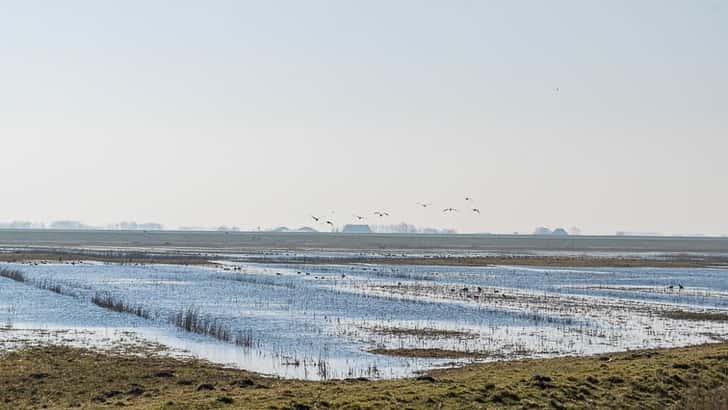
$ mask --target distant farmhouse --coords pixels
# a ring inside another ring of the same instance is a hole
[[[280,226],[269,231],[274,232],[301,232],[306,233],[319,232],[315,229],[310,227],[304,227],[297,229],[294,230],[289,228],[285,226]]]
[[[546,227],[539,227],[534,230],[534,235],[543,235],[564,236],[568,236],[569,234],[565,229],[561,228],[557,228],[553,230],[550,229]]]
[[[372,233],[372,231],[369,226],[370,225],[364,224],[348,224],[343,227],[342,233]]]
[[[62,221],[54,221],[50,223],[50,229],[66,230],[77,229],[81,230],[86,229],[93,229],[93,227],[84,224],[79,221]]]

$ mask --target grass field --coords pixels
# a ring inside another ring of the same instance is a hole
[[[582,251],[676,252],[728,253],[728,237],[666,237],[644,236],[585,236],[458,234],[369,234],[313,233],[239,232],[146,231],[64,230],[0,230],[0,246],[6,247],[41,246],[57,248],[68,247],[156,248],[203,249],[224,249],[230,251],[288,249],[317,249],[380,250],[387,251],[409,249],[425,250],[508,251]]]
[[[170,254],[159,254],[155,255],[143,252],[112,252],[106,251],[93,253],[89,252],[84,253],[71,251],[17,251],[13,252],[0,253],[0,262],[38,263],[39,262],[46,263],[90,261],[124,264],[163,264],[186,265],[208,265],[212,263],[206,258],[190,255],[181,256]]]
[[[639,258],[631,257],[612,257],[548,256],[511,255],[513,256],[481,256],[421,257],[379,258],[340,258],[333,260],[329,258],[306,258],[282,260],[273,258],[257,258],[253,261],[271,263],[330,264],[330,263],[347,264],[380,263],[392,265],[460,266],[467,267],[477,267],[499,265],[552,267],[573,267],[577,268],[600,267],[632,268],[639,267],[670,268],[681,268],[728,267],[728,258],[722,257],[712,257],[688,258],[683,256],[667,259]]]
[[[590,357],[497,362],[432,372],[413,379],[370,381],[365,379],[316,382],[273,379],[200,361],[166,358],[153,355],[144,357],[58,347],[35,348],[6,354],[0,359],[0,409],[45,408],[96,408],[129,406],[142,409],[231,408],[267,409],[414,409],[423,408],[446,409],[526,408],[585,409],[725,409],[728,404],[728,343],[682,348],[630,352]]]
[[[516,265],[521,266],[561,267],[622,267],[691,268],[716,267],[728,267],[728,257],[697,257],[689,258],[682,256],[666,259],[619,257],[542,256],[513,255],[511,256],[476,256],[436,257],[366,258],[345,258],[309,257],[294,259],[263,258],[259,257],[241,260],[270,263],[327,264],[335,263],[342,264],[383,263],[395,265],[462,266]],[[200,265],[215,265],[214,257],[189,254],[180,255],[159,253],[154,255],[147,252],[75,252],[71,250],[55,251],[20,251],[0,253],[0,262],[23,263],[46,263],[92,261],[125,264],[168,264],[189,266]]]

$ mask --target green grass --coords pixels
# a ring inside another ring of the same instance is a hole
[[[693,347],[632,352],[590,357],[574,357],[489,363],[432,372],[426,378],[379,381],[355,380],[316,382],[272,379],[239,370],[224,368],[201,361],[172,359],[157,356],[145,357],[93,352],[79,349],[56,347],[35,348],[6,354],[0,359],[0,409],[49,408],[98,408],[126,406],[143,409],[225,408],[274,409],[421,409],[561,408],[572,409],[722,409],[720,400],[725,401],[728,381],[728,343]]]

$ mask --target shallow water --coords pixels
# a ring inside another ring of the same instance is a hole
[[[726,322],[684,322],[664,318],[659,311],[676,308],[728,310],[728,271],[715,269],[592,268],[566,269],[502,266],[477,268],[467,267],[363,265],[271,265],[228,261],[220,268],[190,267],[166,265],[126,265],[93,263],[59,264],[0,264],[23,272],[29,281],[24,284],[0,277],[0,325],[14,330],[0,331],[0,348],[15,348],[23,344],[16,341],[40,337],[28,330],[19,339],[20,329],[69,329],[73,331],[53,338],[42,332],[48,342],[103,347],[133,333],[141,339],[170,347],[170,354],[190,355],[275,376],[311,379],[357,377],[383,378],[408,376],[420,370],[447,364],[454,360],[394,357],[367,353],[374,348],[433,348],[477,352],[495,359],[595,353],[647,347],[675,346],[706,342],[728,336]],[[179,330],[171,323],[176,313],[194,306],[203,315],[216,319],[233,333],[242,332],[251,336],[250,344],[242,346]],[[96,292],[106,292],[133,305],[143,306],[150,314],[148,319],[107,310],[90,303]],[[35,287],[42,282],[60,285],[63,295]],[[397,332],[396,329],[439,329],[457,333]]]

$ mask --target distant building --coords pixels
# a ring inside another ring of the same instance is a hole
[[[561,228],[557,228],[553,230],[550,229],[546,227],[539,227],[534,230],[534,235],[543,235],[564,236],[568,236],[569,234],[565,229]]]
[[[92,229],[92,227],[85,225],[78,221],[53,221],[50,225],[51,229],[67,230],[76,229],[82,230],[83,229]]]
[[[0,229],[24,229],[43,228],[43,225],[34,224],[28,221],[11,221],[13,222],[0,223]]]
[[[115,224],[109,227],[110,229],[129,230],[162,230],[163,226],[160,224],[151,222],[147,223],[138,223],[131,221],[125,221]]]
[[[372,233],[371,229],[370,229],[369,225],[363,224],[348,224],[343,227],[342,233]]]
[[[225,225],[218,227],[216,230],[220,232],[239,232],[240,230],[240,228],[235,226],[223,226]]]

